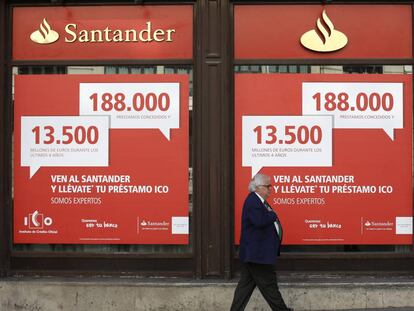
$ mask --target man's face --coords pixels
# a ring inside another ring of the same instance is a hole
[[[270,178],[268,178],[264,180],[263,184],[258,186],[256,190],[257,193],[265,200],[268,198],[271,192],[272,185],[271,184]]]

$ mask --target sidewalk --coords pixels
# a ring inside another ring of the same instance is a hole
[[[343,311],[414,311],[414,307],[404,307],[396,308],[391,307],[387,308],[382,308],[358,309],[354,309],[340,310]],[[331,310],[324,310],[327,311],[333,311]]]
[[[0,280],[0,311],[38,310],[43,311],[167,311],[228,311],[238,279],[227,280],[209,280],[166,278],[104,277],[72,277],[68,278],[58,277],[11,277]],[[282,294],[288,306],[297,311],[405,311],[414,311],[414,275],[411,273],[403,275],[341,274],[280,273],[279,283]],[[269,307],[256,289],[245,311],[269,311]]]

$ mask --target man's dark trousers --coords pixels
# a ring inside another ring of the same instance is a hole
[[[244,310],[256,286],[257,286],[265,299],[270,306],[272,310],[276,311],[283,310],[290,310],[286,305],[282,297],[278,287],[276,274],[274,265],[250,263],[242,263],[241,272],[241,277],[235,292],[233,302],[231,307],[231,311],[240,311]]]

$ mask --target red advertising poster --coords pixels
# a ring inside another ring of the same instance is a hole
[[[247,187],[252,176],[259,172],[271,176],[273,189],[268,201],[280,217],[284,230],[284,244],[298,245],[329,244],[412,244],[412,77],[407,75],[395,75],[251,74],[236,74],[235,81],[235,244],[239,241],[242,204],[248,192]]]
[[[85,6],[77,7],[73,6],[57,7],[13,7],[13,47],[12,56],[13,60],[75,60],[90,59],[94,60],[113,59],[191,59],[193,48],[193,5],[140,5],[126,6]]]
[[[412,58],[412,5],[348,5],[281,5],[236,5],[234,9],[234,20],[235,59],[279,59],[310,58],[314,59],[347,58]]]
[[[14,243],[128,244],[188,244],[188,160],[189,146],[188,106],[189,92],[187,75],[46,75],[42,76],[24,75],[15,78],[14,163]]]

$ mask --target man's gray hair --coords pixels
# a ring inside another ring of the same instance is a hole
[[[270,179],[271,178],[267,175],[263,174],[258,173],[260,174],[256,174],[251,180],[248,187],[249,191],[249,192],[253,192],[257,190],[257,188],[261,185],[265,185]]]

